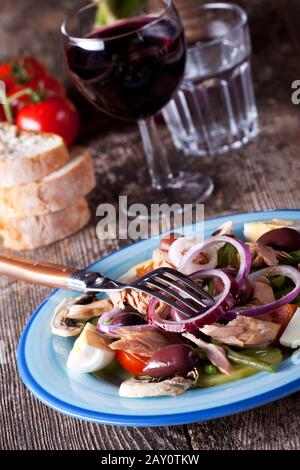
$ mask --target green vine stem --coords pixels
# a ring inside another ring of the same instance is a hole
[[[11,105],[13,101],[21,97],[26,95],[30,95],[32,97],[33,101],[38,101],[39,99],[39,95],[35,91],[30,88],[25,88],[21,90],[8,97],[5,90],[0,90],[0,102],[2,103],[5,116],[6,120],[11,123],[14,119],[13,118],[12,108]]]
[[[4,89],[0,89],[0,101],[2,104],[5,117],[8,122],[13,122],[13,116],[10,103],[9,103],[6,92],[5,87]]]
[[[7,101],[11,104],[14,100],[26,95],[30,95],[34,100],[37,100],[39,95],[36,93],[30,88],[25,88],[21,90],[20,90],[9,97],[8,96]]]

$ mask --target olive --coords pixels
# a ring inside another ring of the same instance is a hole
[[[182,236],[181,234],[175,233],[171,232],[173,233],[171,233],[164,237],[160,240],[160,249],[167,251],[169,251],[170,247],[176,239],[181,238]]]
[[[131,326],[145,324],[146,322],[143,316],[137,313],[129,312],[123,312],[116,316],[112,321],[112,325],[117,326],[123,327],[124,326]]]
[[[294,251],[300,249],[300,233],[293,229],[289,228],[279,228],[267,232],[260,237],[257,242],[271,247],[277,249],[289,252]]]
[[[197,364],[198,360],[198,356],[194,348],[186,344],[172,344],[157,351],[151,358],[143,370],[146,375],[155,378],[168,378],[176,376],[178,374],[183,374],[193,369]]]

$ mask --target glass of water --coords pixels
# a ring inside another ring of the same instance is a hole
[[[252,82],[250,61],[251,47],[246,12],[237,5],[221,3],[211,3],[192,8],[183,9],[182,15],[186,25],[188,48],[186,71],[183,83],[175,98],[163,109],[164,118],[172,135],[175,145],[187,155],[211,156],[224,153],[231,149],[239,148],[257,135],[259,131],[257,112]]]

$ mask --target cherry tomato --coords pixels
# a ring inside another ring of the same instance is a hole
[[[16,83],[16,81],[13,75],[13,72],[12,67],[10,64],[6,63],[2,63],[1,65],[0,63],[0,80],[4,82],[7,90]]]
[[[64,96],[66,95],[66,91],[63,85],[57,80],[53,77],[49,75],[48,76],[40,77],[35,79],[27,84],[27,86],[37,92],[46,97],[53,96]]]
[[[14,114],[25,105],[31,103],[36,103],[50,97],[55,96],[66,96],[66,92],[64,87],[54,78],[50,76],[43,77],[37,78],[29,82],[21,84],[16,84],[9,88],[8,97],[12,100],[11,102],[13,109]],[[24,94],[20,94],[23,92],[24,90]],[[31,93],[27,92],[31,90]]]
[[[148,361],[148,359],[143,357],[139,355],[133,355],[125,351],[121,350],[117,350],[116,353],[116,358],[123,368],[127,371],[133,375],[139,376],[140,375],[144,375],[146,374],[142,371],[146,365]]]
[[[9,92],[13,86],[25,84],[33,80],[44,77],[49,75],[45,67],[41,64],[35,59],[31,57],[25,57],[21,58],[15,57],[8,62],[0,64],[0,80],[4,81],[6,86],[6,91]]]
[[[18,111],[16,119],[16,123],[18,127],[24,130],[30,130],[40,132],[53,132],[63,137],[67,145],[71,145],[77,137],[79,129],[79,118],[77,110],[69,100],[61,97],[50,97],[43,101],[33,104],[27,104]]]
[[[19,58],[19,62],[23,63],[28,75],[28,79],[33,79],[49,75],[47,70],[38,60],[34,58],[29,56],[26,56],[20,59]]]
[[[18,110],[19,109],[26,104],[32,103],[31,102],[31,97],[28,93],[23,95],[12,99],[11,104],[13,111],[14,116]],[[7,94],[8,97],[11,98],[17,93],[18,93],[24,90],[24,89],[28,87],[24,84],[16,84],[11,87],[10,88]]]

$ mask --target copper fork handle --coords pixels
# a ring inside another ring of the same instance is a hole
[[[71,276],[79,270],[77,268],[66,266],[61,266],[53,264],[40,262],[19,257],[0,256],[0,273],[16,279],[22,280],[31,283],[48,286],[50,287],[68,289]]]

